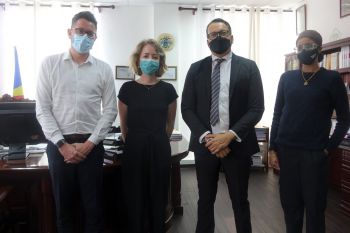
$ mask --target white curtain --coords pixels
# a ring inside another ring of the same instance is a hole
[[[203,11],[200,5],[194,16],[191,11],[179,11],[180,24],[179,25],[179,57],[178,64],[181,69],[179,69],[179,75],[178,92],[181,93],[187,72],[191,63],[210,55],[210,51],[207,45],[206,34],[206,28],[209,22],[215,18],[222,18],[230,23],[234,40],[232,47],[232,51],[236,54],[253,60],[258,64],[261,74],[264,88],[265,100],[265,111],[262,119],[259,125],[270,126],[271,124],[276,92],[278,83],[280,76],[284,71],[284,54],[291,52],[294,46],[296,37],[295,30],[295,17],[293,12],[283,12],[281,9],[274,13],[267,9],[262,11],[258,8],[245,8],[240,11],[233,9],[229,11],[219,10]],[[183,122],[178,126],[188,140],[190,132],[186,125]]]
[[[265,104],[265,111],[260,123],[262,125],[267,126],[271,126],[273,111],[279,78],[285,70],[285,55],[291,52],[295,46],[296,35],[295,24],[295,14],[292,12],[283,13],[282,11],[276,12],[271,12],[264,10],[266,11],[260,13],[260,31],[258,47],[259,45],[259,60],[258,64],[261,74],[264,88]]]
[[[249,17],[250,25],[249,30],[250,28],[249,43],[249,58],[256,61],[257,64],[259,64],[259,57],[260,59],[259,53],[260,45],[259,47],[260,37],[260,8],[250,8],[249,13],[250,11]]]

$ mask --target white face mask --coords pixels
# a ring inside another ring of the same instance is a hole
[[[89,52],[92,48],[94,43],[94,39],[89,38],[86,34],[84,35],[80,35],[74,34],[74,35],[71,41],[72,41],[72,46],[77,52],[81,54],[85,54]]]

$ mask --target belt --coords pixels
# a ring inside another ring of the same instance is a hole
[[[71,134],[67,135],[63,135],[64,139],[69,143],[82,143],[86,141],[91,135],[92,134]]]

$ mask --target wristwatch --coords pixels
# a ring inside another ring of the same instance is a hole
[[[57,142],[55,145],[59,148],[62,146],[64,146],[62,145],[66,143],[67,142],[63,139],[61,139],[58,141]]]

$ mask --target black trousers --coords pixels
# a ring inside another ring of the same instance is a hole
[[[76,216],[75,212],[78,193],[80,196],[85,216],[84,233],[99,233],[103,231],[102,214],[102,188],[103,166],[104,149],[102,143],[94,147],[94,148],[84,161],[78,164],[66,164],[63,157],[59,152],[57,147],[53,143],[49,142],[47,148],[48,162],[56,208],[56,220],[57,228],[59,233],[75,233],[75,222]]]
[[[327,187],[328,167],[329,161],[328,157],[323,150],[305,150],[282,147],[278,148],[278,156],[280,164],[280,195],[282,207],[284,211],[286,227],[286,233],[302,233],[303,223],[304,209],[306,214],[306,233],[325,233],[325,217],[324,213],[326,208],[327,198]]]
[[[252,233],[250,214],[250,210],[248,198],[248,183],[250,171],[251,160],[249,156],[245,156],[239,157],[231,152],[228,156],[222,159],[217,158],[217,157],[209,152],[203,154],[195,153],[196,172],[199,192],[198,209],[198,218],[196,230],[196,233],[214,233],[215,224],[214,219],[214,204],[217,192],[217,185],[219,177],[219,173],[220,165],[222,165],[225,175],[234,214],[237,233]]]

